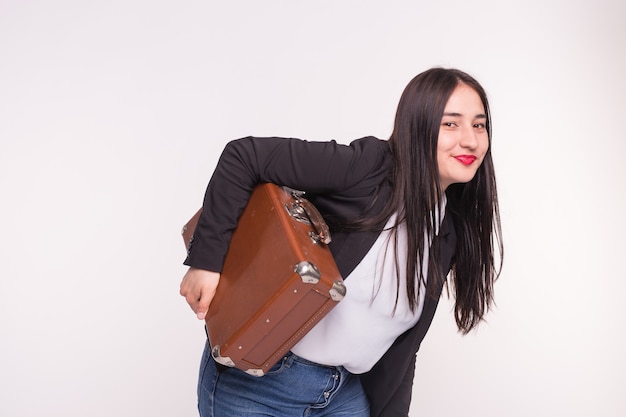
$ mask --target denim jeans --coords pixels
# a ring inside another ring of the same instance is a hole
[[[325,416],[342,417],[369,417],[369,405],[358,377],[341,367],[319,365],[289,353],[262,377],[256,377],[232,367],[219,372],[212,357],[208,342],[202,358],[198,388],[198,406],[201,417],[320,417]]]

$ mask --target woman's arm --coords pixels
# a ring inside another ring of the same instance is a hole
[[[380,182],[380,173],[389,168],[387,154],[388,148],[384,142],[374,138],[365,138],[348,145],[341,145],[334,142],[309,142],[296,139],[248,137],[231,142],[225,147],[205,193],[202,213],[197,224],[185,264],[190,266],[181,283],[180,294],[184,296],[199,319],[204,319],[219,282],[219,277],[234,228],[255,186],[260,183],[273,183],[316,194],[347,194],[342,198],[349,204],[354,205],[352,197],[360,194],[370,196],[373,182]]]
[[[185,264],[193,267],[211,271],[221,272],[232,232],[256,184],[269,182],[316,194],[371,193],[372,185],[367,180],[380,181],[380,172],[389,168],[386,142],[373,138],[364,138],[345,145],[334,142],[310,142],[297,139],[248,137],[230,142],[226,145],[206,190],[202,211]]]

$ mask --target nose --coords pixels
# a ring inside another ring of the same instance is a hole
[[[479,141],[478,140],[477,134],[473,126],[467,126],[461,131],[460,145],[465,148],[471,149],[475,149],[478,145]]]

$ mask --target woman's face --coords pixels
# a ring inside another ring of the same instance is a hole
[[[485,124],[487,120],[484,107],[478,94],[470,87],[464,84],[459,84],[453,92],[446,104],[442,118],[438,136],[437,157],[441,186],[444,191],[450,185],[456,183],[465,183],[472,180],[483,160],[489,146],[489,140]]]

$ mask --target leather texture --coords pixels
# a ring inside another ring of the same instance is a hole
[[[212,302],[206,320],[207,328],[214,358],[220,363],[229,366],[234,366],[256,376],[261,376],[277,362],[318,322],[335,306],[345,292],[341,276],[328,246],[311,237],[317,234],[315,227],[300,220],[290,214],[290,209],[299,207],[297,200],[285,190],[273,184],[266,183],[256,187],[234,230],[215,297]],[[183,227],[183,239],[189,248],[200,211]]]

